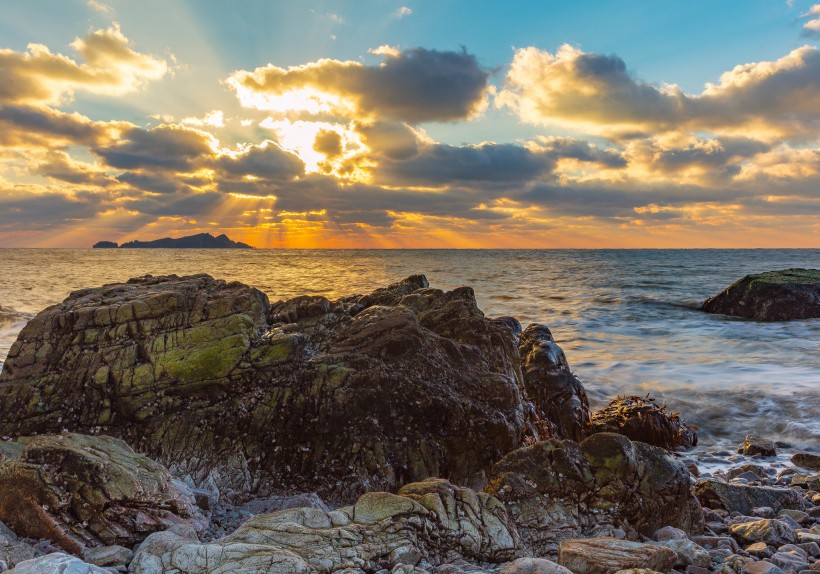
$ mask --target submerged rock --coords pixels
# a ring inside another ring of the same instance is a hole
[[[327,512],[316,509],[303,508],[256,516],[228,536],[207,544],[200,544],[190,531],[177,528],[150,536],[139,548],[128,570],[133,574],[150,574],[170,570],[184,574],[205,574],[213,572],[304,572],[329,573],[351,568],[372,573],[404,565],[414,566],[423,560],[432,565],[463,559],[479,562],[504,563],[515,557],[519,539],[502,503],[486,494],[456,487],[444,480],[432,480],[406,485],[397,495],[381,492],[366,493],[354,505]]]
[[[687,449],[697,445],[696,428],[685,424],[681,419],[679,413],[666,412],[666,407],[658,405],[653,398],[634,396],[618,397],[603,409],[593,412],[590,419],[590,433],[611,432],[622,434],[634,441],[639,441],[672,450],[680,448]]]
[[[204,528],[204,521],[191,500],[174,487],[166,468],[131,450],[123,441],[107,437],[94,437],[72,434],[30,437],[13,442],[0,442],[0,519],[11,527],[18,535],[38,539],[48,539],[65,550],[80,555],[84,546],[122,545],[131,546],[141,541],[150,534],[178,524],[186,524],[198,530]]]
[[[794,268],[780,271],[773,271],[752,275],[747,275],[704,303],[703,310],[710,313],[717,313],[764,321],[775,321],[814,318],[820,317],[820,270]]]
[[[515,319],[487,319],[477,306],[472,289],[465,287],[449,292],[429,288],[424,276],[414,276],[370,294],[330,301],[322,297],[300,297],[270,305],[265,295],[249,286],[198,276],[141,277],[125,283],[74,292],[62,303],[42,311],[21,331],[0,374],[0,434],[14,436],[69,430],[118,436],[193,484],[222,492],[285,493],[314,491],[331,502],[349,502],[367,490],[394,490],[404,484],[436,475],[479,487],[494,462],[525,443],[550,436],[580,438],[588,422],[587,397],[546,328],[531,325],[524,334]]]
[[[633,442],[624,436],[610,433],[599,433],[591,436],[579,444],[568,440],[549,440],[512,452],[494,466],[486,490],[503,502],[518,528],[524,547],[536,556],[554,555],[561,540],[622,530],[621,537],[642,535],[649,536],[664,526],[673,526],[688,532],[699,533],[703,527],[702,511],[696,499],[689,494],[690,478],[686,466],[663,449],[638,442]]]

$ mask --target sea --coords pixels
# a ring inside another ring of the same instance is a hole
[[[699,428],[700,445],[735,447],[748,432],[788,443],[796,448],[820,450],[820,319],[767,323],[707,314],[698,309],[702,302],[746,274],[793,267],[820,268],[820,249],[596,250],[348,250],[0,249],[0,365],[25,322],[45,307],[60,302],[73,290],[126,280],[133,276],[206,273],[218,278],[240,281],[261,289],[273,301],[305,294],[335,297],[367,292],[413,274],[426,274],[431,286],[446,290],[466,285],[473,287],[479,304],[487,316],[515,316],[525,325],[532,322],[547,324],[586,389],[593,408],[600,408],[619,395],[649,395]]]

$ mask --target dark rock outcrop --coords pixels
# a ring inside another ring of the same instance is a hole
[[[663,526],[673,526],[688,532],[700,532],[704,526],[700,504],[690,494],[690,478],[686,466],[663,449],[627,439],[623,434],[601,433],[590,436],[579,444],[568,440],[554,440],[544,441],[512,452],[494,466],[486,491],[502,501],[516,524],[524,546],[536,556],[554,555],[561,539],[608,534],[619,528],[628,536],[650,535]]]
[[[79,554],[83,547],[120,544],[131,546],[141,541],[150,534],[182,523],[200,531],[205,525],[205,521],[196,508],[192,497],[178,490],[165,468],[145,457],[136,453],[120,440],[108,437],[96,437],[73,434],[33,436],[13,442],[0,442],[0,519],[21,536],[46,539],[75,554]]]
[[[93,245],[93,249],[108,249],[117,248],[120,246],[116,242],[106,241],[99,241]]]
[[[118,247],[125,249],[134,248],[173,248],[178,249],[182,248],[191,249],[253,249],[253,247],[245,243],[233,241],[224,234],[216,236],[209,233],[201,233],[195,235],[178,238],[165,238],[149,241],[145,241],[135,240],[124,243]],[[116,248],[116,243],[112,245]]]
[[[141,545],[129,567],[131,574],[152,574],[171,570],[184,574],[207,574],[211,572],[301,572],[330,573],[353,569],[358,572],[374,572],[402,565],[412,566],[423,560],[432,565],[462,559],[478,562],[502,563],[515,558],[518,545],[517,535],[502,504],[486,494],[454,486],[443,480],[430,480],[407,485],[397,495],[381,492],[366,493],[353,505],[329,512],[307,508],[287,510],[255,517],[228,536],[203,545],[189,532],[179,529],[152,535]]]
[[[777,321],[814,318],[820,317],[820,270],[794,268],[778,271],[773,271],[752,275],[747,275],[704,303],[703,310],[707,312],[730,315],[763,321]]]
[[[593,412],[590,419],[590,433],[611,432],[622,434],[633,440],[672,450],[680,448],[688,449],[698,444],[694,427],[685,424],[678,413],[669,413],[664,406],[658,406],[654,399],[647,397],[632,396],[630,397],[618,397],[603,409]]]
[[[114,435],[198,485],[256,492],[317,492],[332,502],[348,502],[367,490],[393,490],[407,483],[438,475],[462,484],[484,484],[484,473],[504,455],[528,442],[553,436],[579,438],[587,423],[586,397],[547,330],[533,325],[523,334],[515,319],[487,319],[478,308],[471,288],[447,292],[429,288],[424,276],[415,276],[367,295],[331,301],[322,297],[301,297],[270,305],[263,293],[239,283],[228,283],[201,275],[189,277],[147,277],[72,293],[66,301],[42,311],[21,331],[0,374],[0,433],[11,436],[67,430]]]

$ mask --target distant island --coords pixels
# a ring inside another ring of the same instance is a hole
[[[114,248],[178,248],[201,249],[209,248],[230,249],[253,249],[253,247],[245,243],[233,241],[224,234],[217,236],[207,233],[202,233],[194,235],[178,238],[164,238],[151,241],[143,241],[135,240],[119,245],[117,243],[109,241],[100,241],[93,245],[93,249]]]

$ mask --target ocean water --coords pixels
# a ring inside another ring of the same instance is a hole
[[[820,319],[775,323],[762,323],[702,313],[698,304],[745,274],[791,267],[820,268],[820,249],[788,250],[230,250],[70,250],[0,249],[0,366],[21,327],[38,311],[65,298],[72,290],[115,282],[141,275],[208,273],[215,277],[244,282],[266,292],[272,301],[304,294],[324,295],[330,298],[368,291],[416,273],[425,273],[433,287],[448,289],[470,284],[475,290],[479,304],[488,316],[514,315],[524,324],[537,321],[549,326],[587,390],[592,407],[599,407],[620,394],[650,394],[700,428],[701,444],[720,446],[738,443],[749,431],[802,448],[820,448]]]

